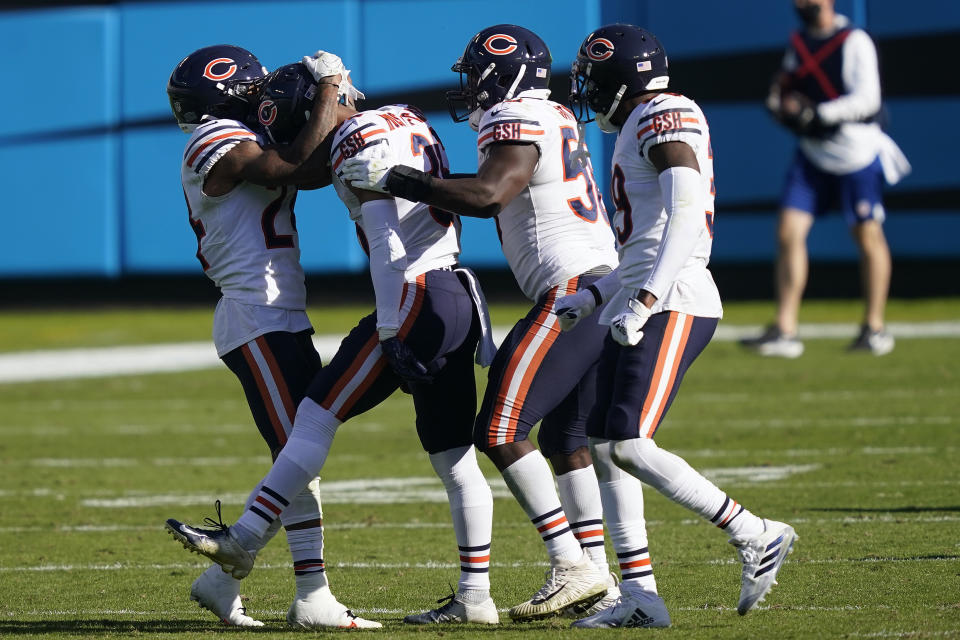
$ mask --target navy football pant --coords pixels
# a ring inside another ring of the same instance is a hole
[[[223,356],[222,360],[240,381],[257,427],[275,457],[286,442],[293,425],[295,413],[311,381],[321,368],[321,359],[314,346],[311,337],[313,330],[309,329],[297,333],[283,332],[273,332],[262,335]]]
[[[525,440],[534,426],[542,420],[538,440],[542,455],[569,454],[587,445],[585,424],[596,394],[595,387],[596,364],[599,359],[607,329],[597,323],[599,311],[578,323],[571,331],[562,332],[553,311],[555,300],[587,286],[600,277],[595,275],[581,275],[573,278],[547,292],[515,326],[498,350],[488,374],[488,383],[474,429],[474,444],[483,451],[503,444]]]
[[[644,336],[638,345],[630,347],[620,345],[607,335],[599,367],[597,382],[597,401],[590,414],[587,430],[590,437],[620,440],[635,438],[652,438],[675,397],[685,372],[710,341],[718,324],[718,319],[699,317],[672,311],[653,314],[643,326]]]
[[[436,270],[420,275],[414,283],[406,283],[401,304],[399,338],[410,347],[421,362],[441,367],[432,384],[408,384],[416,411],[416,428],[424,449],[431,454],[471,444],[472,429],[476,408],[476,392],[473,360],[480,332],[479,319],[469,292],[454,271]],[[401,381],[381,354],[376,326],[376,314],[372,313],[362,319],[344,340],[331,362],[319,372],[309,387],[307,395],[343,422],[378,405],[400,387]]]

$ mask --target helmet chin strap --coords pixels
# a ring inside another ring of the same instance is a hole
[[[621,127],[614,125],[611,121],[611,117],[617,109],[626,90],[626,85],[622,84],[613,101],[609,109],[603,114],[597,113],[595,118],[598,125],[601,130],[607,133],[616,133]]]
[[[509,100],[509,99],[513,98],[515,92],[525,73],[526,64],[521,64],[519,71],[514,81],[505,96],[505,99]]]

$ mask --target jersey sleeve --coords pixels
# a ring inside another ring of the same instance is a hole
[[[196,129],[185,151],[183,161],[186,167],[197,173],[203,180],[217,161],[238,144],[245,141],[259,142],[257,135],[244,125],[237,121],[231,120],[214,120],[202,124]]]
[[[338,130],[334,138],[331,150],[331,166],[335,172],[345,160],[355,157],[363,158],[376,148],[378,153],[385,151],[389,157],[391,152],[387,125],[376,112],[364,112],[346,121]]]
[[[667,142],[685,142],[697,152],[708,144],[705,134],[706,128],[701,119],[700,111],[693,102],[684,96],[672,95],[651,105],[648,110],[637,122],[637,135],[639,154],[646,158],[651,147]]]
[[[520,101],[506,101],[488,110],[481,119],[478,135],[478,149],[482,151],[491,144],[498,142],[510,141],[534,143],[540,148],[545,140],[545,128],[536,112],[525,105]]]

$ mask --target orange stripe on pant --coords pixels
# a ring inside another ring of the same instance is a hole
[[[255,339],[270,370],[282,403],[290,424],[292,425],[294,421],[297,408],[293,401],[284,377],[277,361],[264,336],[260,336]],[[281,445],[285,443],[286,437],[281,441]]]
[[[348,370],[340,379],[322,403],[322,407],[329,409],[335,404],[337,399],[352,379],[368,360],[375,348],[379,345],[378,336],[375,332],[364,346],[359,355],[353,362]],[[369,388],[379,376],[387,365],[386,360],[378,353],[377,360],[372,365],[362,380],[337,410],[334,415],[342,421],[350,410]],[[407,290],[412,286],[414,290],[414,298],[409,311],[404,319],[398,332],[398,336],[401,340],[408,335],[422,306],[425,293],[425,282],[426,274],[421,274],[417,278],[415,283],[407,283],[401,301],[401,309],[406,299]]]
[[[249,346],[246,344],[241,346],[241,351],[258,387],[263,403],[267,411],[270,422],[276,436],[281,445],[285,443],[287,439],[283,425],[275,409],[273,402],[262,373],[251,351]]]
[[[577,276],[564,284],[559,285],[550,292],[543,309],[532,324],[512,355],[503,378],[500,383],[496,402],[493,408],[488,443],[491,448],[512,441],[515,435],[520,414],[531,383],[541,363],[560,333],[556,318],[550,319],[554,301],[559,297],[570,294],[576,287]],[[510,399],[510,390],[519,367],[526,356],[531,344],[544,327],[547,332],[524,370],[514,397]],[[500,435],[504,437],[504,443],[497,443]],[[507,399],[511,400],[511,407],[507,408]],[[506,417],[506,426],[500,426]],[[549,327],[548,322],[554,325]]]
[[[669,399],[693,323],[693,317],[670,310],[670,316],[659,350],[654,374],[650,382],[638,426],[640,437],[652,438]],[[663,387],[663,393],[657,392]]]

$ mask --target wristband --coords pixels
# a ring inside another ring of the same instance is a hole
[[[598,288],[592,284],[585,288],[593,295],[596,307],[600,307],[603,303],[603,299]]]
[[[405,165],[397,165],[392,168],[387,175],[385,187],[391,195],[415,202],[421,202],[431,194],[433,177],[427,173]]]

